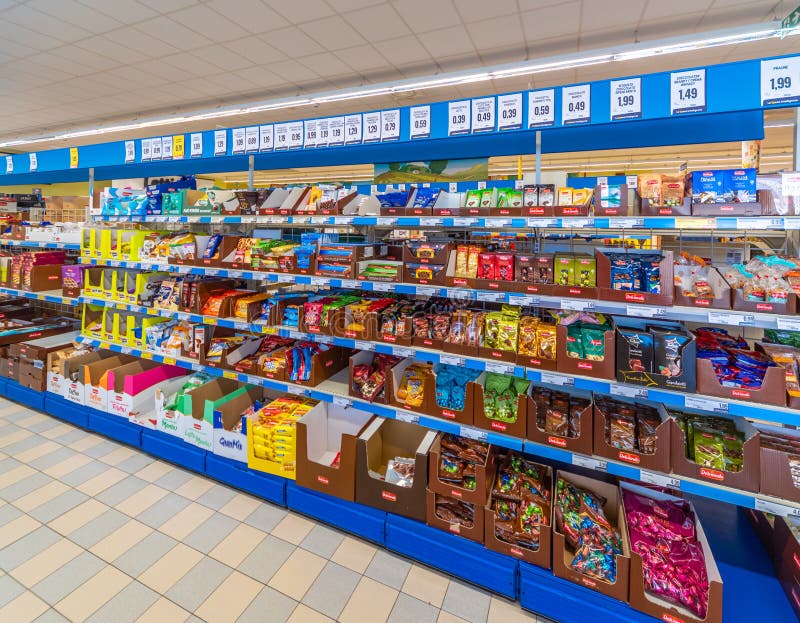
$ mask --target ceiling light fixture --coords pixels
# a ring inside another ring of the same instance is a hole
[[[586,66],[634,60],[656,55],[672,54],[714,47],[759,41],[800,33],[799,28],[782,35],[779,21],[754,26],[714,31],[699,39],[694,35],[665,39],[659,42],[652,42],[646,47],[639,43],[599,51],[591,56],[582,56],[578,53],[554,57],[531,63],[527,62],[494,66],[479,72],[454,72],[427,79],[416,78],[363,88],[339,90],[306,97],[287,98],[233,108],[216,109],[172,117],[154,118],[137,122],[80,130],[45,136],[32,137],[0,142],[0,148],[17,147],[47,141],[59,141],[160,127],[170,125],[225,118],[307,106],[369,98],[406,92],[440,88],[561,70],[574,69]]]

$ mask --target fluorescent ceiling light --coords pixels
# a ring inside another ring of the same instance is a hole
[[[367,87],[324,92],[304,97],[293,97],[254,103],[250,105],[215,109],[168,117],[144,119],[140,121],[86,129],[44,136],[28,137],[0,143],[0,148],[17,147],[47,141],[59,141],[124,132],[130,132],[169,125],[211,120],[359,99],[462,85],[554,71],[573,69],[593,65],[622,62],[658,55],[672,54],[721,46],[733,45],[799,34],[800,28],[781,34],[780,22],[774,21],[769,23],[710,32],[698,39],[696,34],[666,39],[646,44],[638,43],[597,51],[591,55],[570,54],[535,61],[493,66],[476,72],[452,72],[426,78],[417,78],[374,85]]]

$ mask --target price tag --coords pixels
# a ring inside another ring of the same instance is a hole
[[[591,116],[591,88],[589,84],[564,87],[562,89],[562,124],[567,125],[583,123],[589,123]]]
[[[418,424],[419,420],[419,415],[403,411],[397,411],[394,418],[400,421],[414,424]]]
[[[644,227],[644,218],[611,218],[609,221],[609,227],[615,229],[627,229],[640,228]]]
[[[288,124],[288,149],[299,149],[303,147],[303,133],[304,129],[303,122],[293,122]]]
[[[592,218],[580,218],[566,217],[562,219],[562,227],[566,229],[567,228],[571,228],[580,229],[589,227],[593,227],[594,222]]]
[[[518,129],[522,128],[522,113],[523,109],[522,100],[522,93],[515,93],[513,94],[501,95],[497,97],[497,103],[498,131]]]
[[[391,292],[395,289],[394,285],[390,283],[380,282],[373,282],[373,291],[382,292]]]
[[[563,299],[561,302],[561,310],[582,311],[593,310],[595,305],[594,301],[575,299]]]
[[[496,292],[478,291],[476,296],[478,301],[487,302],[503,302],[506,296],[504,292]]]
[[[800,516],[800,508],[792,507],[782,504],[759,498],[755,498],[754,503],[755,510],[785,517],[791,516],[796,517]]]
[[[779,330],[800,331],[800,317],[785,317],[779,316],[777,319],[777,326]]]
[[[305,394],[305,390],[303,387],[292,385],[287,385],[286,390],[289,393],[295,395],[303,395]]]
[[[317,148],[328,146],[329,140],[329,122],[327,118],[325,119],[317,119]]]
[[[259,139],[259,126],[251,126],[246,128],[245,129],[245,148],[246,152],[257,152],[259,149],[260,140]]]
[[[599,471],[607,472],[607,461],[575,454],[572,455],[572,464],[578,466]]]
[[[670,103],[671,115],[706,111],[706,74],[705,69],[688,71],[671,73]]]
[[[141,139],[141,158],[143,162],[151,160],[152,155],[151,148],[152,144],[151,139]]]
[[[783,229],[783,218],[749,217],[751,218],[736,218],[737,229],[742,230],[778,230]]]
[[[13,172],[13,158],[11,155],[7,155],[9,156],[6,156],[6,174],[9,174]]]
[[[437,227],[443,224],[443,218],[420,218],[420,225],[427,227]],[[402,188],[398,190],[405,190],[405,185],[401,183]]]
[[[341,288],[346,288],[361,289],[361,282],[357,280],[350,280],[343,279],[341,282]]]
[[[474,428],[466,426],[461,426],[460,432],[460,436],[471,439],[481,441],[487,441],[488,437],[488,433],[487,431]]]
[[[636,119],[642,117],[641,94],[641,78],[640,77],[621,80],[612,80],[610,84],[610,108],[612,121],[627,119]]]
[[[485,370],[491,372],[503,374],[511,374],[513,375],[515,367],[514,365],[497,362],[485,362]]]
[[[641,470],[639,480],[646,483],[656,485],[656,486],[667,487],[675,489],[680,489],[680,480],[677,478],[672,476],[656,473],[644,470]]]
[[[262,125],[258,127],[259,141],[259,145],[258,149],[262,152],[267,151],[272,151],[274,147],[274,127],[271,123],[267,125]]]
[[[214,132],[214,156],[226,155],[227,151],[227,130],[218,130]]]
[[[528,128],[533,128],[550,126],[555,125],[555,89],[546,89],[544,90],[528,92]]]
[[[180,160],[184,159],[185,155],[185,138],[183,134],[181,134],[172,136],[172,155],[173,159]]]
[[[173,149],[172,136],[161,137],[162,153],[162,159],[171,160],[173,156]]]
[[[418,106],[410,108],[410,139],[430,138],[431,125],[430,106]]]
[[[553,228],[557,227],[558,223],[558,219],[538,218],[527,218],[527,226],[535,228]]]
[[[193,158],[202,157],[203,153],[203,133],[192,133],[190,136],[190,157]]]
[[[468,227],[473,226],[477,224],[477,219],[473,218],[463,218],[459,217],[457,218],[453,218],[453,226],[458,227]]]
[[[314,341],[325,344],[332,344],[334,340],[331,336],[317,335],[315,336],[314,337]]]
[[[122,346],[121,351],[123,354],[131,354],[133,351],[134,350],[130,347],[123,347]]]
[[[330,282],[330,279],[324,277],[310,276],[310,282],[312,285],[329,286]]]
[[[800,229],[800,218],[796,218],[784,217],[784,229],[789,230],[796,230]],[[793,193],[782,192],[783,196],[787,197],[789,196],[793,196]],[[800,188],[799,186],[795,195],[800,196]],[[787,174],[782,174],[782,177],[786,177]],[[798,180],[800,180],[800,175],[798,175]]]
[[[595,179],[597,179],[597,185],[602,186],[608,186],[608,177],[606,176],[599,176]]]
[[[151,139],[151,160],[161,160],[163,151],[162,139],[160,137]]]
[[[358,114],[359,115],[347,115],[345,118],[345,144],[356,144],[362,142],[362,115]]]
[[[540,382],[553,385],[564,386],[574,386],[574,378],[550,372],[542,371],[540,378]]]
[[[316,147],[317,143],[317,120],[308,120],[304,122],[304,134],[305,138],[304,146],[306,149]]]
[[[629,189],[637,189],[638,187],[638,176],[636,175],[627,175],[626,178],[626,184]]]
[[[684,399],[684,406],[687,408],[718,413],[728,413],[728,403],[717,400],[698,396],[687,395]]]
[[[479,133],[483,132],[494,131],[495,127],[495,107],[496,103],[494,97],[487,97],[473,99],[471,104],[472,110],[472,129],[473,133]]]
[[[416,286],[416,294],[420,296],[429,297],[438,296],[439,294],[440,288],[428,286]]]
[[[523,295],[508,295],[508,302],[510,305],[523,306],[531,306],[535,305],[537,301],[536,297]]]
[[[363,114],[363,143],[368,143],[379,142],[381,137],[381,112],[371,112]]]
[[[394,347],[392,351],[394,355],[401,357],[411,357],[415,356],[416,352],[413,348],[398,347]]]
[[[345,135],[345,123],[343,115],[338,117],[333,117],[328,120],[328,132],[329,130],[328,146],[340,146],[344,145]]]
[[[717,311],[708,311],[708,323],[730,326],[750,326],[754,324],[754,314],[745,314]]]
[[[639,387],[623,385],[612,383],[610,386],[610,394],[615,395],[624,396],[632,398],[647,398],[647,389],[644,387]]]
[[[375,344],[366,341],[360,340],[355,340],[355,344],[354,346],[357,350],[368,351],[375,351]]]
[[[652,318],[661,317],[666,315],[667,309],[663,307],[654,307],[648,306],[627,304],[626,315],[633,317]]]
[[[283,123],[274,125],[274,150],[284,150],[288,149],[289,141],[289,124]]]
[[[448,103],[448,136],[464,134],[469,134],[471,125],[470,122],[470,100],[463,100]]]
[[[440,363],[448,365],[463,366],[465,365],[465,360],[464,358],[452,355],[440,354],[439,359]]]
[[[333,404],[347,408],[352,406],[353,402],[351,399],[343,396],[333,396]]]
[[[70,158],[70,168],[77,168],[79,163],[79,151],[77,147],[71,147],[69,152]]]
[[[391,110],[386,110],[381,112],[381,140],[384,142],[398,140],[400,136],[400,113],[399,109],[393,109]]]
[[[448,192],[452,194],[458,192],[458,186],[457,182],[450,182],[448,186]]]
[[[125,162],[128,163],[134,162],[135,158],[135,141],[125,141]],[[35,170],[34,168],[30,170]]]
[[[761,61],[761,101],[763,106],[770,105],[785,105],[800,102],[800,55],[789,58],[774,59]]]

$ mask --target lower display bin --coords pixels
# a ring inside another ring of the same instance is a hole
[[[286,506],[286,479],[268,474],[248,469],[246,464],[209,453],[205,455],[205,473],[209,476],[232,487],[236,488],[278,505]]]
[[[176,465],[198,472],[205,472],[206,451],[186,443],[179,438],[157,430],[141,429],[141,446],[144,451]]]
[[[428,526],[419,522],[389,513],[386,520],[386,547],[396,552],[512,599],[516,599],[518,594],[518,561],[508,556],[490,551],[482,545]],[[553,578],[549,572],[544,572],[548,577]],[[597,621],[605,621],[601,616]]]
[[[142,437],[142,428],[129,422],[127,418],[122,418],[118,416],[108,414],[92,408],[86,407],[88,414],[88,426],[91,430],[130,446],[141,447]]]
[[[45,392],[44,397],[44,411],[54,417],[74,425],[85,429],[89,427],[89,415],[87,409],[67,400],[56,394],[49,392]],[[4,388],[0,386],[0,391],[4,392]]]
[[[290,509],[314,518],[381,545],[386,544],[385,533],[385,527],[388,513],[371,507],[334,497],[299,486],[293,481],[286,481],[286,504]]]
[[[16,381],[12,379],[5,379],[4,395],[9,399],[40,411],[44,411],[44,392],[39,391],[22,386]]]

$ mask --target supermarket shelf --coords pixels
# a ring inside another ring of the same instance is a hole
[[[155,361],[197,371],[201,369],[210,374],[262,386],[279,391],[306,396],[325,402],[366,411],[385,418],[414,423],[430,429],[459,435],[545,458],[641,481],[680,489],[685,492],[728,503],[782,515],[800,516],[800,505],[770,497],[706,483],[672,474],[665,474],[646,471],[618,462],[571,452],[504,435],[419,414],[386,405],[379,405],[347,396],[347,369],[313,388],[215,368],[206,368],[195,361],[180,358],[170,357],[82,336],[77,339],[82,343]],[[625,395],[620,391],[606,392],[618,395]]]
[[[216,215],[208,216],[172,215],[129,216],[100,215],[92,218],[98,222],[183,223],[282,225],[301,226],[359,226],[413,228],[465,228],[506,229],[539,229],[660,230],[774,231],[800,229],[800,217],[775,217],[771,216],[739,217],[624,216],[616,217],[472,217],[468,216],[432,217],[321,215],[252,215],[230,216]]]
[[[65,305],[75,306],[79,304],[78,298],[65,297],[61,295],[61,290],[54,290],[38,292],[32,292],[10,288],[0,287],[0,294],[25,298],[40,301]]]
[[[784,316],[777,314],[744,312],[732,310],[717,310],[695,307],[667,306],[656,306],[591,299],[524,294],[520,293],[438,286],[355,280],[269,272],[199,267],[161,263],[138,262],[89,258],[80,258],[81,263],[91,265],[127,268],[139,270],[153,270],[189,274],[261,280],[280,283],[392,293],[430,297],[439,296],[465,301],[497,302],[515,305],[556,309],[590,311],[608,314],[647,318],[659,320],[675,320],[729,326],[741,326],[793,330],[800,330],[800,317],[794,315]]]
[[[80,250],[80,243],[45,242],[41,241],[20,240],[0,239],[0,246],[11,246],[29,248],[60,249],[76,251]]]

